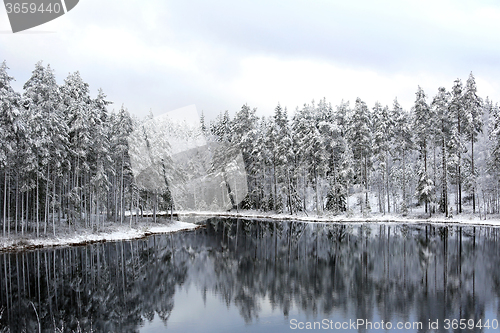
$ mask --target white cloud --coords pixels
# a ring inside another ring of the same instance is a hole
[[[150,108],[159,113],[194,103],[210,117],[222,110],[236,111],[245,103],[258,108],[261,114],[269,114],[279,102],[291,109],[324,97],[334,104],[359,97],[371,105],[377,100],[390,106],[395,96],[407,108],[411,107],[418,84],[432,97],[440,86],[450,88],[457,76],[465,82],[471,70],[476,75],[479,93],[498,101],[500,42],[500,5],[494,1],[477,2],[444,0],[376,1],[287,1],[196,1],[110,1],[85,0],[64,16],[24,34],[0,33],[0,51],[17,80],[16,87],[20,89],[39,60],[50,63],[61,83],[67,73],[79,70],[95,92],[100,86],[116,104],[128,106],[131,112],[145,114]],[[8,30],[5,12],[0,9],[0,29]],[[52,30],[56,33],[35,33]]]

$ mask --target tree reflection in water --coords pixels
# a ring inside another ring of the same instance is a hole
[[[80,327],[82,331],[113,332],[135,332],[158,316],[167,327],[169,318],[175,309],[174,298],[177,291],[192,285],[205,301],[208,292],[229,307],[235,307],[246,324],[256,325],[264,300],[286,320],[293,309],[307,318],[331,318],[334,313],[341,314],[343,320],[356,319],[394,321],[405,319],[424,322],[424,331],[429,320],[452,318],[484,319],[488,310],[497,318],[500,313],[500,255],[497,228],[483,227],[385,224],[331,224],[212,218],[206,221],[206,228],[173,234],[153,236],[140,240],[26,252],[0,254],[0,330],[36,332],[38,327],[37,313],[44,331],[75,331]]]

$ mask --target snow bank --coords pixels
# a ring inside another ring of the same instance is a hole
[[[361,214],[355,214],[351,216],[341,215],[334,215],[327,213],[324,215],[319,216],[313,213],[308,215],[301,213],[295,215],[266,213],[255,211],[228,212],[192,211],[176,212],[180,219],[185,218],[202,216],[207,217],[224,217],[266,219],[309,222],[340,223],[403,223],[407,224],[411,223],[460,224],[482,226],[500,226],[500,218],[496,216],[487,219],[481,218],[477,215],[469,214],[461,214],[452,218],[448,218],[438,215],[428,218],[422,217],[421,215],[415,214],[404,216],[400,214],[382,214],[378,213],[363,217]]]
[[[128,240],[142,238],[154,234],[168,233],[186,230],[191,230],[200,226],[191,223],[176,221],[167,225],[140,226],[136,228],[125,225],[113,225],[113,231],[109,231],[96,233],[86,230],[78,230],[69,235],[28,239],[13,235],[12,239],[4,239],[0,238],[0,251],[12,251],[23,250],[46,247],[61,246],[68,246],[81,245],[98,242]]]

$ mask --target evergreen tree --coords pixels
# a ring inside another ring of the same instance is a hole
[[[450,140],[452,131],[452,123],[449,111],[449,103],[450,95],[443,86],[438,89],[438,93],[433,100],[431,106],[436,117],[435,121],[433,125],[435,137],[435,144],[441,147],[441,189],[440,210],[448,217],[449,214],[448,209],[449,202],[448,201],[448,167],[449,151],[448,147]]]
[[[8,227],[8,213],[9,208],[8,199],[8,186],[10,175],[10,169],[14,167],[12,161],[17,152],[20,147],[15,145],[19,142],[20,133],[25,128],[21,121],[20,112],[20,96],[12,89],[11,82],[15,79],[7,74],[8,69],[5,60],[0,66],[0,167],[3,173],[3,236],[6,237],[6,227],[9,234],[10,232],[10,226]]]
[[[68,132],[61,107],[61,96],[59,88],[56,82],[54,73],[50,66],[44,67],[40,61],[36,65],[32,75],[25,84],[23,98],[30,130],[29,137],[35,153],[34,166],[27,166],[36,173],[36,208],[37,234],[39,234],[41,214],[43,212],[44,233],[47,232],[49,213],[52,209],[53,232],[55,233],[54,206],[57,199],[55,195],[54,187],[61,184],[55,183],[65,168],[67,170],[71,167],[67,164],[63,164],[68,154]],[[53,190],[50,194],[49,189]]]
[[[462,213],[462,153],[464,149],[462,138],[465,118],[463,100],[463,87],[460,79],[454,80],[454,85],[451,92],[451,97],[449,105],[449,110],[451,118],[453,121],[452,135],[450,139],[451,146],[450,151],[455,170],[456,195],[457,212]]]
[[[477,94],[477,90],[474,76],[471,72],[467,81],[463,98],[463,102],[465,117],[465,130],[466,136],[471,143],[471,173],[469,181],[470,185],[470,190],[472,191],[473,213],[476,211],[476,180],[477,176],[474,164],[474,144],[478,139],[478,134],[482,132],[483,123],[482,120],[482,113],[483,111],[481,98]]]
[[[412,122],[411,115],[404,111],[397,100],[398,99],[394,99],[393,107],[390,114],[394,124],[393,130],[391,134],[392,159],[399,161],[399,170],[395,170],[394,174],[398,174],[401,175],[400,180],[402,195],[402,210],[403,214],[407,214],[409,205],[408,201],[407,190],[410,175],[409,168],[410,161],[409,156],[414,147],[414,138],[412,128]]]
[[[426,101],[426,96],[422,88],[419,85],[416,95],[415,104],[413,108],[414,116],[414,129],[416,141],[420,155],[420,161],[422,165],[421,174],[418,178],[419,182],[417,187],[417,198],[426,198],[421,202],[425,202],[425,212],[428,213],[428,206],[431,196],[425,193],[418,192],[420,190],[428,191],[429,189],[431,179],[428,172],[428,150],[431,139],[430,130],[433,117],[430,109]]]
[[[369,206],[368,191],[368,173],[372,151],[372,132],[371,115],[365,103],[359,98],[357,98],[355,104],[353,112],[349,122],[349,131],[348,133],[356,166],[355,179],[355,183],[363,186],[365,193],[365,205]]]
[[[389,110],[388,106],[382,107],[378,101],[373,108],[373,120],[374,153],[380,165],[380,169],[382,170],[382,186],[385,190],[385,195],[387,199],[387,210],[390,214],[390,186],[389,182],[390,168],[390,140],[393,134],[394,121],[389,114]],[[382,210],[385,215],[385,203],[382,203]]]

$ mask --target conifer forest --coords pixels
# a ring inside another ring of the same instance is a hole
[[[500,212],[500,107],[487,97],[478,95],[475,79],[472,73],[467,78],[457,79],[448,86],[430,92],[416,86],[415,100],[409,109],[404,109],[395,97],[392,105],[367,105],[360,97],[353,101],[313,101],[298,107],[292,112],[277,104],[271,116],[257,117],[257,110],[245,104],[232,115],[226,110],[210,121],[201,116],[200,127],[209,142],[220,142],[241,151],[247,177],[248,193],[242,202],[224,208],[274,212],[286,214],[347,214],[360,213],[366,216],[372,212],[407,215],[418,206],[428,217],[437,214],[447,217],[466,213],[484,216]],[[142,187],[134,178],[131,168],[128,137],[145,120],[132,116],[124,106],[115,107],[102,90],[92,97],[88,85],[78,72],[71,73],[59,85],[51,67],[40,62],[36,64],[31,76],[24,84],[22,91],[14,91],[8,65],[4,61],[0,66],[0,214],[3,236],[28,233],[39,235],[56,233],[60,229],[76,226],[93,229],[107,222],[126,223],[148,212],[165,211],[174,206],[168,188],[159,192]],[[212,203],[200,204],[199,210],[208,210]]]

